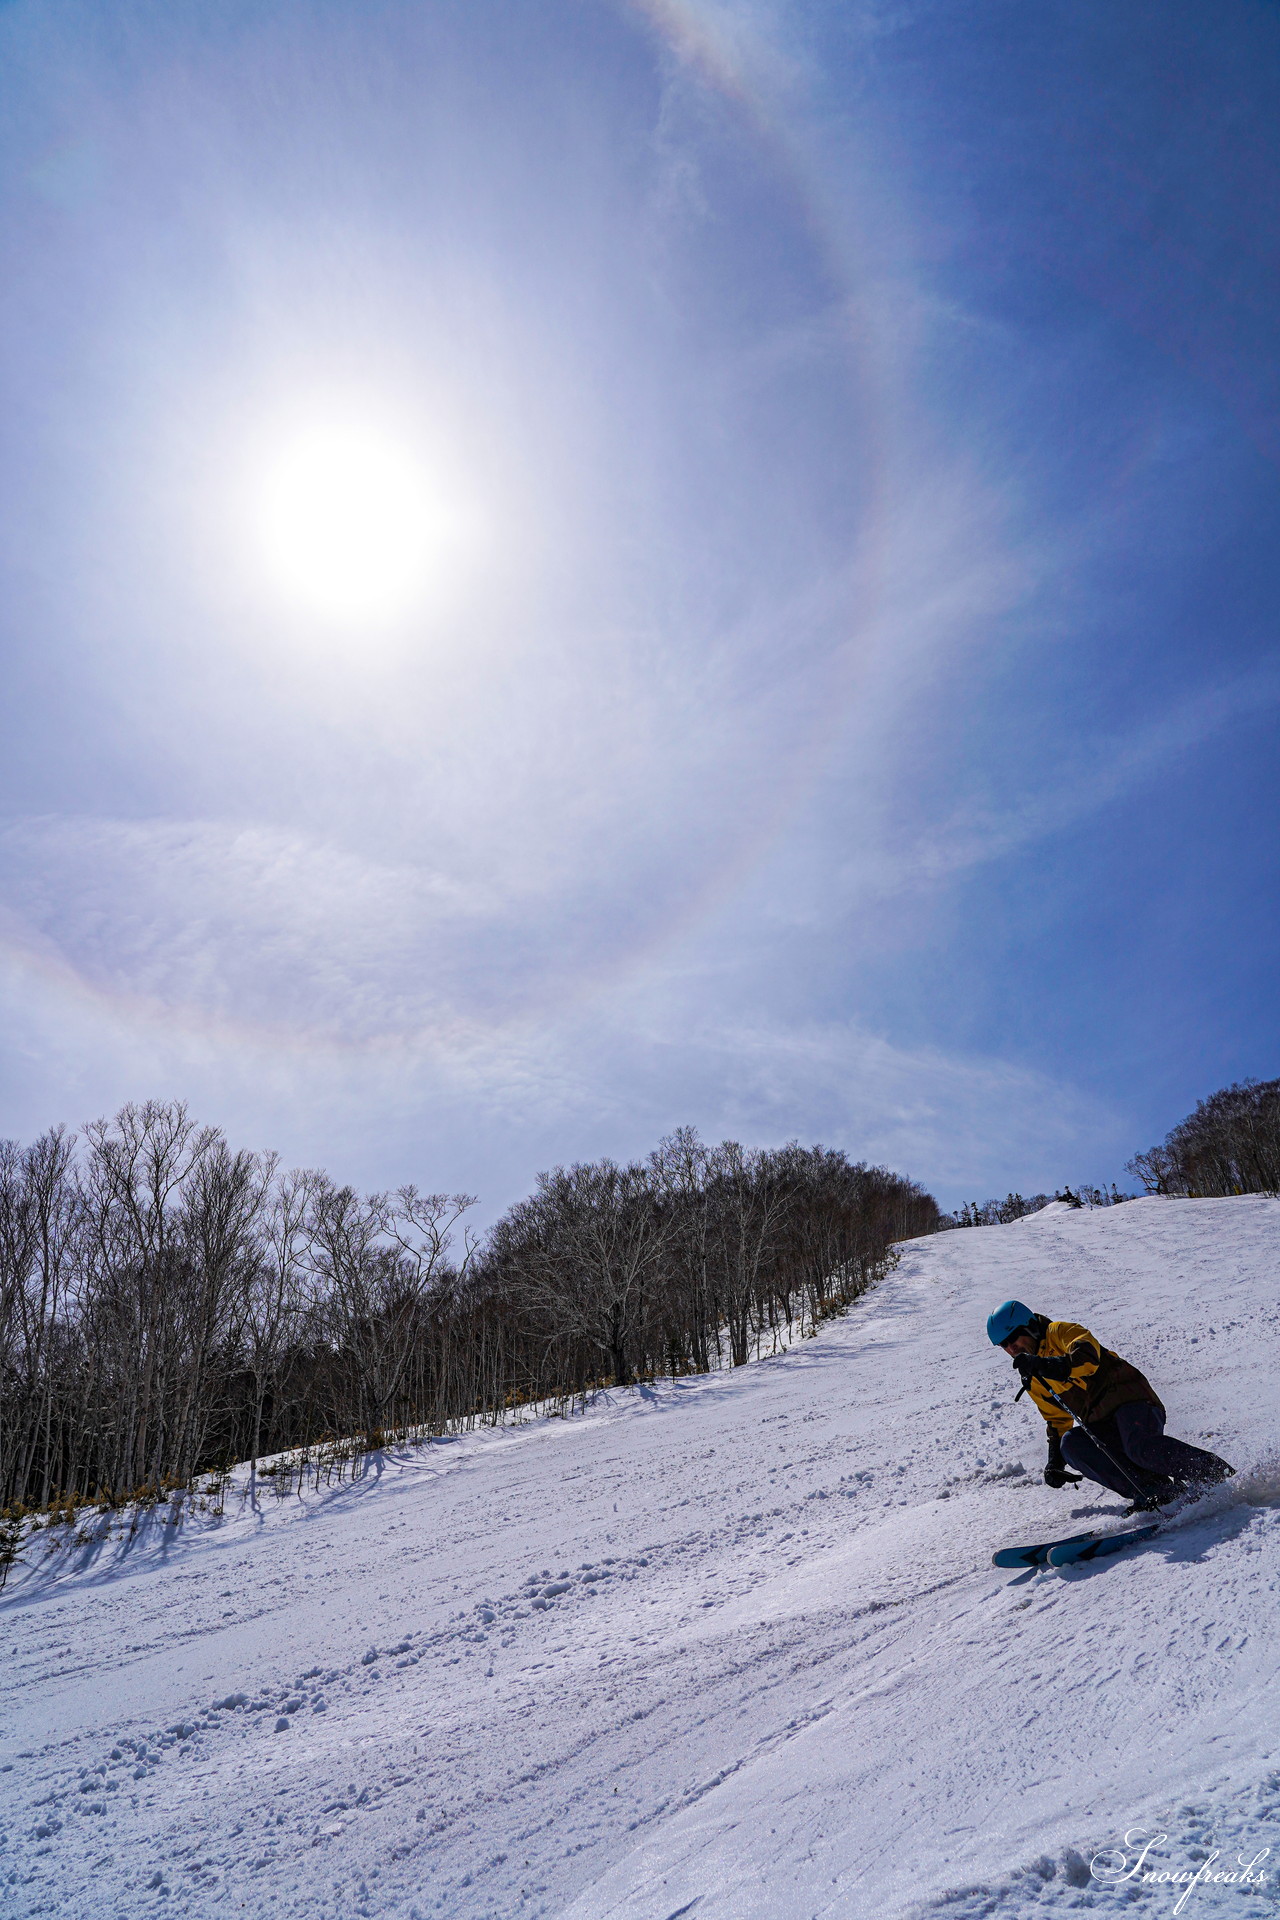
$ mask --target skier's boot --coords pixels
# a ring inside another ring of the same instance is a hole
[[[1206,1455],[1206,1460],[1212,1463],[1187,1482],[1187,1491],[1195,1495],[1199,1495],[1220,1484],[1228,1477],[1234,1477],[1236,1470],[1228,1463],[1216,1455]]]
[[[1179,1482],[1168,1476],[1143,1475],[1146,1491],[1141,1499],[1135,1501],[1126,1511],[1126,1517],[1144,1513],[1155,1512],[1175,1499],[1183,1489]]]

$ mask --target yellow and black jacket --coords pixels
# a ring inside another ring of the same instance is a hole
[[[1085,1327],[1066,1321],[1041,1322],[1038,1317],[1034,1330],[1041,1332],[1036,1352],[1043,1357],[1068,1357],[1073,1364],[1069,1380],[1051,1382],[1052,1389],[1073,1413],[1087,1424],[1094,1424],[1106,1418],[1120,1406],[1133,1401],[1148,1401],[1164,1412],[1163,1405],[1142,1372],[1100,1344]],[[1067,1413],[1053,1403],[1044,1383],[1034,1377],[1027,1391],[1051,1429],[1064,1435],[1073,1424]]]

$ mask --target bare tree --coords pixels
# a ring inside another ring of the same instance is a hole
[[[1149,1193],[1223,1197],[1251,1192],[1270,1193],[1280,1192],[1280,1079],[1263,1082],[1248,1080],[1224,1088],[1198,1103],[1194,1112],[1171,1130],[1163,1145],[1135,1156],[1127,1165]]]
[[[538,1175],[536,1194],[512,1209],[494,1233],[495,1251],[505,1264],[517,1297],[552,1337],[577,1336],[607,1361],[616,1385],[628,1385],[634,1374],[634,1346],[650,1304],[670,1228],[669,1215],[656,1201],[641,1166],[620,1167],[608,1160]]]

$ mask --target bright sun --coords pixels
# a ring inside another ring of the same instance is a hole
[[[391,619],[406,612],[426,587],[434,560],[448,537],[448,511],[434,493],[426,471],[410,449],[383,430],[360,424],[329,422],[295,431],[266,463],[257,489],[255,520],[262,556],[276,590],[301,610],[340,625]]]

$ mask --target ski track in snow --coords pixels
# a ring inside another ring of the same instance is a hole
[[[1273,1847],[1264,1886],[1196,1885],[1181,1912],[1273,1912],[1280,1864],[1280,1473],[1274,1449],[1280,1200],[1144,1201],[1093,1213],[1055,1209],[1007,1227],[964,1230],[905,1245],[897,1272],[816,1340],[734,1372],[600,1395],[586,1414],[445,1440],[384,1458],[366,1480],[172,1531],[157,1517],[131,1542],[25,1557],[0,1605],[0,1914],[93,1920],[152,1914],[475,1920],[816,1920],[929,1915],[935,1920],[1125,1908],[1172,1914],[1182,1887],[1094,1880],[1087,1863],[1131,1832],[1167,1834],[1146,1864],[1180,1870]],[[989,1566],[993,1547],[1118,1521],[1122,1503],[1102,1490],[1042,1486],[1043,1428],[983,1333],[986,1312],[1010,1293],[1085,1325],[1149,1372],[1169,1409],[1169,1431],[1223,1452],[1241,1472],[1141,1547],[1089,1566],[1013,1575]]]

